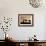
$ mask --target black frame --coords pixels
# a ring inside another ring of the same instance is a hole
[[[34,24],[34,15],[32,14],[18,14],[18,26],[24,27],[22,26],[26,27],[32,26],[33,28]],[[20,21],[19,18],[20,20],[20,16],[32,16],[32,24],[30,25],[31,24],[27,25],[29,24],[25,25],[24,24],[22,25],[21,25],[19,21]]]

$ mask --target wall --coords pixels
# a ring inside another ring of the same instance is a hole
[[[7,32],[11,35],[13,36],[10,36],[15,38],[13,39],[20,40],[26,40],[30,38],[28,37],[32,37],[35,33],[37,35],[37,39],[42,40],[46,39],[45,38],[45,33],[46,35],[45,30],[45,18],[46,12],[45,14],[46,10],[46,6],[45,6],[38,8],[34,8],[30,5],[28,0],[0,0],[0,20],[2,16],[3,18],[4,16],[8,17],[12,17],[13,19],[12,25],[10,31]],[[18,27],[18,14],[34,14],[34,26],[32,27]],[[5,38],[1,36],[4,34],[3,31],[0,31],[0,36],[1,34],[0,39],[4,39]]]

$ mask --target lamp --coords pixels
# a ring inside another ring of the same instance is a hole
[[[37,8],[43,5],[44,2],[45,4],[45,0],[29,0],[30,5],[32,5],[32,7]]]

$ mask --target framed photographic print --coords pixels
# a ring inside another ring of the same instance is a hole
[[[18,26],[33,26],[34,24],[33,25],[34,21],[34,15],[32,14],[18,14]]]

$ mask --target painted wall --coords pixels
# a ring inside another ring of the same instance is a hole
[[[14,39],[19,40],[28,40],[30,36],[31,38],[35,33],[37,35],[37,39],[42,40],[46,39],[45,36],[46,32],[45,34],[45,18],[46,12],[45,14],[46,10],[46,6],[45,5],[42,7],[38,8],[34,8],[30,5],[28,0],[0,0],[0,20],[2,16],[3,19],[4,16],[8,17],[12,17],[13,18],[12,25],[10,29],[11,30],[7,32],[9,33],[11,37],[14,37]],[[32,27],[18,27],[18,14],[34,14],[34,26]],[[4,39],[4,35],[3,37],[4,34],[2,30],[0,28],[0,39]]]

